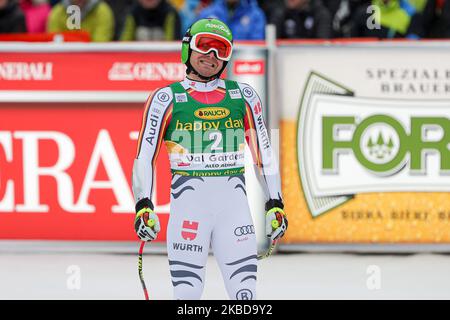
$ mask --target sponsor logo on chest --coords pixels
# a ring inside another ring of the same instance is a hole
[[[242,97],[241,93],[239,89],[231,89],[233,90],[228,90],[230,98],[233,99],[241,99]]]
[[[187,94],[185,93],[180,93],[182,94],[175,93],[175,99],[177,103],[180,103],[187,102]]]
[[[230,110],[226,108],[218,107],[207,107],[205,108],[201,108],[195,111],[194,114],[196,117],[205,120],[215,120],[222,119],[226,117],[230,114]]]

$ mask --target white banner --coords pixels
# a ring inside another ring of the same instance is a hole
[[[448,224],[450,220],[450,81],[450,42],[383,42],[379,43],[352,43],[280,46],[277,52],[277,71],[280,76],[275,92],[281,113],[281,160],[283,192],[286,211],[289,217],[290,229],[284,239],[284,243],[366,243],[450,243]]]
[[[317,196],[331,196],[373,192],[408,191],[450,191],[450,178],[449,174],[450,158],[446,157],[450,148],[448,141],[450,134],[450,110],[448,102],[437,101],[383,100],[338,96],[340,95],[314,95],[311,102],[303,108],[299,126],[299,140],[304,142],[299,150],[300,159],[303,163],[305,179],[310,182],[311,193]]]

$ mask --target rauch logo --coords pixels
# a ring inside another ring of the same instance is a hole
[[[196,117],[202,119],[207,120],[211,120],[222,119],[226,117],[230,114],[229,110],[225,108],[215,107],[211,107],[207,108],[201,108],[195,111],[194,113]]]

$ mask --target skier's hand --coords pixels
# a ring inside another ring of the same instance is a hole
[[[284,236],[288,226],[288,221],[283,209],[283,205],[281,201],[277,200],[270,200],[266,205],[266,210],[267,210],[265,219],[266,225],[266,233],[267,237],[270,237],[272,241],[277,240]]]
[[[160,233],[160,224],[158,216],[154,213],[152,209],[148,207],[143,207],[145,208],[140,209],[136,214],[134,225],[136,233],[142,241],[150,241],[155,240],[159,231]]]

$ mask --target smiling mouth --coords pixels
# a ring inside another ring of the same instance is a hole
[[[203,65],[205,65],[211,68],[215,68],[216,66],[216,64],[212,62],[207,61],[202,59],[201,61],[200,59],[200,63]]]

